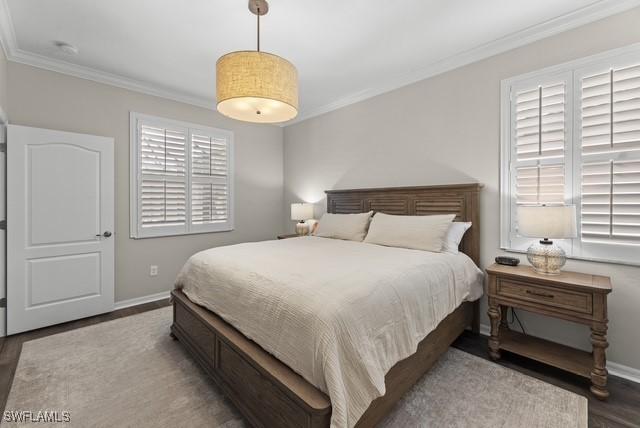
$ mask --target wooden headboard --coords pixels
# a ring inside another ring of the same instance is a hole
[[[478,265],[480,252],[479,227],[479,192],[482,186],[478,183],[471,184],[445,185],[409,187],[331,190],[326,191],[327,197],[327,213],[358,213],[370,211],[396,215],[417,215],[456,214],[455,221],[469,221],[473,223],[472,227],[467,231],[459,249],[466,254]]]

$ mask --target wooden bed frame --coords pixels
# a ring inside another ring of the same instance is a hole
[[[325,428],[330,426],[331,404],[328,397],[284,364],[212,312],[192,302],[179,290],[172,292],[174,317],[171,333],[174,338],[178,339],[239,410],[251,425],[257,427]],[[479,265],[479,184],[466,184],[420,187],[338,190],[327,191],[327,211],[331,213],[355,213],[373,211],[403,215],[456,214],[456,221],[472,221],[473,225],[466,234],[459,248]],[[416,353],[392,367],[385,377],[387,394],[374,400],[358,422],[356,427],[373,427],[384,418],[407,390],[428,370],[465,328],[470,327],[477,333],[479,328],[479,310],[477,301],[464,303],[440,323],[419,345]]]

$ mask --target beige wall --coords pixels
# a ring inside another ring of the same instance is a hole
[[[323,189],[477,182],[485,184],[482,195],[481,213],[482,267],[487,266],[499,252],[499,140],[500,83],[502,79],[640,41],[640,12],[639,8],[452,71],[344,108],[285,128],[284,164],[285,168],[285,227],[292,231],[293,223],[288,220],[288,204],[299,200],[318,201],[318,215],[324,209]],[[610,299],[610,360],[640,369],[640,345],[638,331],[640,324],[640,268],[608,264],[571,261],[566,269],[611,275],[615,289]],[[584,347],[589,345],[587,328],[556,322],[551,322],[528,316],[524,321],[529,332]]]
[[[245,124],[225,118],[212,111],[81,79],[10,62],[8,66],[9,76],[9,114],[13,124],[115,137],[116,213],[115,237],[116,269],[116,301],[148,295],[171,289],[176,275],[188,257],[198,251],[210,247],[246,241],[272,239],[282,231],[283,201],[283,131],[280,127]],[[229,232],[134,240],[129,238],[129,111],[138,112],[232,130],[235,134],[235,231]],[[155,277],[148,276],[150,264],[159,265],[159,274]]]

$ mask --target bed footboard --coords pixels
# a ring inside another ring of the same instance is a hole
[[[253,427],[299,427],[316,428],[329,426],[331,407],[329,398],[281,362],[244,336],[213,313],[192,302],[180,291],[173,291],[174,322],[171,328],[172,334],[179,340],[240,411]]]
[[[239,410],[253,427],[325,428],[330,426],[331,404],[328,397],[288,367],[213,313],[189,300],[180,290],[172,291],[174,316],[171,332],[184,346]],[[463,303],[421,342],[416,353],[395,365],[386,376],[387,394],[375,400],[357,423],[357,427],[373,427],[384,418],[407,390],[434,364],[437,359],[474,319],[473,303]]]

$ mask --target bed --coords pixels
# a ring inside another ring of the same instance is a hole
[[[472,221],[473,225],[459,246],[464,255],[450,256],[430,255],[426,252],[314,237],[240,245],[206,251],[193,256],[184,268],[190,274],[177,280],[184,288],[173,291],[174,315],[172,333],[203,367],[253,426],[281,427],[373,426],[386,415],[397,401],[431,366],[465,328],[478,329],[478,302],[462,301],[470,296],[454,286],[466,263],[477,264],[479,255],[478,214],[479,184],[423,187],[343,190],[327,191],[327,211],[331,213],[356,213],[372,211],[403,215],[456,214],[456,221]],[[423,298],[418,294],[402,297],[402,293],[423,293],[425,289],[414,285],[427,276],[434,278],[428,288],[435,291],[435,297]],[[377,328],[397,324],[398,312],[412,327],[385,331]],[[357,340],[367,334],[383,335],[375,348]],[[372,317],[354,303],[375,306],[380,314]],[[321,265],[333,264],[329,270],[313,265],[306,270],[299,267],[315,261]],[[430,299],[442,302],[437,305],[413,304]],[[376,327],[375,321],[387,313],[390,318]],[[306,254],[305,260],[296,260],[290,254]],[[288,258],[289,268],[279,259]],[[253,314],[259,322],[249,322]],[[330,319],[325,314],[341,315]],[[362,273],[352,266],[362,266]],[[340,289],[348,296],[338,296]]]

